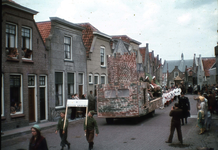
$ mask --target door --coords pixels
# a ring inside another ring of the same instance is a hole
[[[28,88],[28,94],[29,108],[29,122],[35,122],[35,95],[34,88]]]
[[[45,102],[46,104],[45,97],[45,87],[40,87],[40,120],[45,120],[46,118],[46,108],[45,105],[46,107]]]
[[[81,99],[82,98],[83,90],[83,85],[79,85],[79,98]]]

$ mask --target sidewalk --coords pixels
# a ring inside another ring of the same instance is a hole
[[[31,127],[35,124],[31,124],[31,125],[24,127],[14,129],[5,131],[2,132],[5,134],[1,135],[1,141],[16,137],[18,137],[18,136],[27,134],[31,133]],[[48,122],[36,123],[37,124],[41,127],[41,130],[43,130],[47,129],[51,127],[53,127],[57,125],[57,122],[52,122],[46,121]],[[69,119],[68,118],[70,124],[71,121],[72,122],[76,122],[82,119],[85,119],[83,118],[77,118],[73,120]]]

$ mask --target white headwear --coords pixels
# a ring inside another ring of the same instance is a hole
[[[145,79],[149,78],[148,77],[147,75]]]
[[[154,79],[156,77],[154,76],[151,78]]]

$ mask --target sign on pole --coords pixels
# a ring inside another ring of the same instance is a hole
[[[65,126],[66,120],[66,119],[68,107],[86,107],[86,118],[85,125],[87,125],[87,117],[88,103],[88,99],[81,99],[83,100],[79,99],[73,100],[72,99],[68,99],[67,102],[65,116],[64,124],[63,129],[63,131]]]

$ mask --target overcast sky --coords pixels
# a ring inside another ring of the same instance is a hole
[[[149,43],[149,51],[154,50],[154,54],[159,56],[162,60],[176,60],[181,59],[181,53],[184,53],[184,59],[193,59],[194,52],[198,57],[200,53],[202,57],[214,57],[214,48],[217,44],[218,39],[218,35],[217,31],[218,27],[218,16],[217,9],[218,7],[217,0],[13,0],[21,5],[39,12],[35,17],[35,22],[50,21],[49,17],[58,17],[74,23],[79,23],[88,22],[104,33],[110,35],[126,35],[133,39],[142,43],[140,47],[146,46],[146,43]]]

